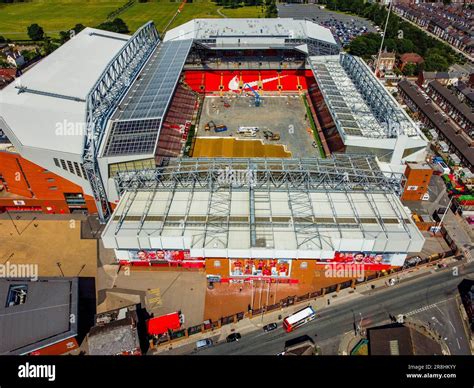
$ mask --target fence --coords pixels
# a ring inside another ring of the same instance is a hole
[[[221,318],[216,321],[207,320],[203,324],[194,326],[184,329],[162,336],[157,343],[158,346],[171,343],[172,341],[191,336],[192,335],[212,331],[223,326],[237,322],[245,318],[250,318],[273,311],[277,309],[282,309],[295,304],[320,297],[332,292],[338,292],[343,289],[348,288],[353,288],[358,284],[366,283],[379,278],[389,276],[393,274],[408,270],[421,265],[437,261],[445,257],[453,256],[456,252],[456,249],[450,251],[436,254],[426,258],[413,261],[413,265],[406,265],[403,267],[395,268],[388,271],[375,273],[367,276],[362,280],[355,279],[320,289],[300,296],[289,296],[272,305],[264,306],[258,309],[250,310],[247,312],[241,312]]]

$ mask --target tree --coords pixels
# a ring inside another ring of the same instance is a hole
[[[397,51],[400,54],[408,53],[412,52],[416,52],[416,47],[414,43],[410,40],[406,39],[396,39]]]
[[[424,68],[425,71],[447,71],[449,67],[449,64],[446,58],[438,54],[434,53],[429,55],[425,57]]]
[[[416,72],[417,68],[416,64],[412,63],[409,63],[405,65],[403,69],[403,74],[406,76],[414,76]]]
[[[118,33],[128,33],[129,31],[127,26],[123,20],[119,18],[117,18],[112,21],[108,21],[100,24],[97,28],[100,29]]]
[[[5,43],[6,41],[6,39],[2,36],[0,36],[0,43]]]
[[[31,40],[36,41],[43,40],[44,36],[44,29],[37,24],[35,23],[31,25],[27,28],[28,37],[29,36]]]
[[[60,35],[59,40],[61,44],[63,44],[70,39],[70,32],[68,31],[60,31]]]
[[[368,51],[367,48],[366,39],[360,39],[363,37],[357,37],[349,44],[348,49],[349,53],[356,56],[362,56],[360,57],[366,56]]]
[[[266,0],[266,6],[265,17],[270,18],[274,18],[278,16],[278,11],[276,5],[275,0]]]
[[[41,55],[46,56],[53,52],[55,50],[60,46],[56,44],[55,44],[48,39],[46,40],[45,40],[40,50],[41,54]]]
[[[77,23],[73,29],[76,34],[77,34],[83,30],[84,28],[85,30],[85,26],[79,23],[78,24]]]

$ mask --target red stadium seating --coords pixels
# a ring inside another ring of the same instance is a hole
[[[293,92],[307,89],[308,82],[315,82],[311,70],[283,70],[279,72],[276,70],[261,70],[228,71],[208,70],[204,71],[200,70],[186,70],[184,76],[184,82],[193,90],[200,93],[209,93],[222,91],[227,92],[231,91],[240,92],[240,87],[244,87],[247,82],[257,90],[270,91]]]
[[[186,88],[183,84],[179,84],[172,99],[161,130],[156,154],[157,158],[170,157],[175,157],[180,156],[181,151],[188,135],[194,113],[198,107],[198,99],[195,92]]]

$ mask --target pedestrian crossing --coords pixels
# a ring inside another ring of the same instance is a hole
[[[427,311],[433,308],[437,308],[437,304],[438,305],[454,298],[449,298],[435,303],[419,308],[408,313],[402,314],[407,317],[416,315],[423,312]]]
[[[466,258],[468,263],[471,263],[473,260],[473,258],[470,250],[466,249],[464,251],[464,255]]]

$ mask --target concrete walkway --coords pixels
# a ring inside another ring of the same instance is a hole
[[[227,18],[227,16],[220,11],[225,7],[222,7],[218,9],[217,12],[218,14],[224,18]]]

